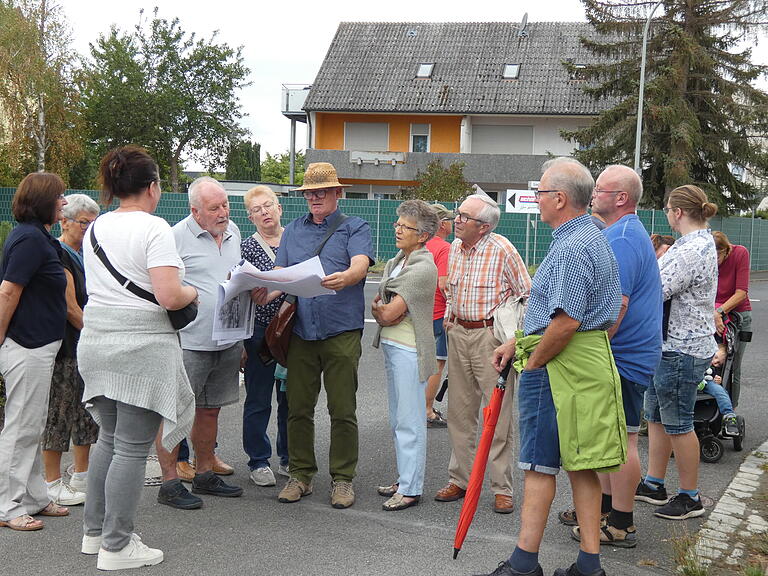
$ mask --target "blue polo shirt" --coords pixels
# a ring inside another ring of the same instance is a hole
[[[10,321],[6,335],[25,348],[37,348],[64,338],[66,323],[66,302],[65,298],[66,278],[61,260],[62,248],[58,241],[54,239],[39,221],[21,223],[10,232],[3,247],[2,279],[24,286],[17,308]]]
[[[621,288],[616,260],[604,235],[593,223],[589,215],[585,214],[565,222],[553,231],[553,241],[547,254],[534,275],[524,326],[524,334],[542,334],[558,310],[562,310],[573,319],[580,321],[578,331],[607,330],[616,320],[621,306]]]
[[[635,383],[645,386],[649,384],[661,357],[662,335],[662,290],[658,263],[649,235],[636,214],[628,214],[604,230],[618,263],[622,295],[627,296],[629,300],[628,308],[618,329],[611,341],[611,346],[618,371],[625,378]]]
[[[330,295],[324,295],[309,299],[299,297],[294,333],[302,339],[312,341],[323,340],[347,331],[364,329],[364,295],[365,277],[360,282]],[[373,264],[372,242],[369,223],[357,217],[348,217],[335,231],[325,245],[319,257],[326,275],[348,270],[353,256],[365,254]],[[274,266],[286,267],[302,262],[312,257],[327,233],[329,224],[335,222],[341,211],[336,210],[319,224],[314,223],[311,213],[296,219],[285,227]]]

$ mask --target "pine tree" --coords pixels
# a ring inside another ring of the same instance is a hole
[[[682,184],[693,183],[702,187],[723,212],[754,207],[759,191],[753,184],[741,181],[732,173],[746,167],[757,179],[768,177],[768,149],[765,138],[768,121],[768,94],[755,86],[755,81],[768,73],[768,67],[751,63],[750,41],[766,29],[768,0],[665,0],[652,22],[648,39],[641,158],[645,205],[661,208],[666,192]],[[601,114],[591,127],[562,134],[583,147],[575,156],[597,171],[611,162],[632,165],[634,155],[636,115],[643,28],[649,11],[656,2],[648,0],[582,0],[589,20],[601,36],[599,40],[582,39],[582,43],[604,63],[588,66],[579,72],[589,81],[584,90],[595,98],[613,100],[615,105]]]

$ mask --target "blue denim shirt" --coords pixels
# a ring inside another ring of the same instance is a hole
[[[362,330],[364,326],[364,292],[365,278],[358,283],[339,291],[335,294],[318,296],[314,298],[298,298],[297,314],[293,333],[305,340],[323,340],[350,330]],[[326,275],[347,270],[354,255],[366,255],[373,264],[373,250],[369,223],[357,217],[348,217],[337,229],[329,239],[320,254],[320,259]],[[274,266],[286,267],[302,262],[312,257],[328,230],[329,223],[334,223],[341,213],[337,209],[320,224],[315,224],[310,213],[291,222],[285,227]]]
[[[542,334],[559,308],[572,318],[581,322],[578,331],[607,330],[616,320],[621,306],[621,288],[617,263],[607,239],[592,222],[589,215],[584,214],[565,222],[553,231],[553,241],[547,254],[534,275],[524,326],[525,335]]]

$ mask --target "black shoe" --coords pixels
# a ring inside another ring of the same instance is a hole
[[[244,490],[240,487],[229,485],[225,482],[211,470],[201,474],[196,474],[192,482],[192,492],[198,494],[206,494],[224,497],[240,497]]]
[[[656,509],[654,515],[662,518],[674,520],[681,520],[701,516],[705,513],[701,499],[694,501],[688,494],[680,493],[669,501],[669,503]]]
[[[561,568],[556,570],[553,576],[606,576],[605,571],[601,568],[596,571],[586,574],[579,571],[576,564],[574,562],[567,570]]]
[[[723,432],[725,436],[732,437],[738,437],[740,433],[737,417],[734,415],[730,415],[723,418]]]
[[[657,488],[650,488],[642,479],[636,490],[635,499],[637,501],[641,501],[660,506],[667,504],[670,500],[664,486],[660,486]]]
[[[158,503],[170,506],[179,509],[185,510],[198,509],[202,507],[203,501],[189,492],[183,485],[179,479],[175,479],[163,483],[160,488],[157,498]]]
[[[474,575],[477,576],[543,576],[543,570],[539,564],[533,571],[523,573],[513,570],[507,561],[502,561],[494,571],[486,575]]]

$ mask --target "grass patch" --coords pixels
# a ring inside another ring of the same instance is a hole
[[[688,532],[685,528],[675,530],[675,535],[669,539],[673,561],[678,573],[684,576],[709,576],[709,570],[707,566],[703,566],[700,561],[695,552],[696,537]]]

